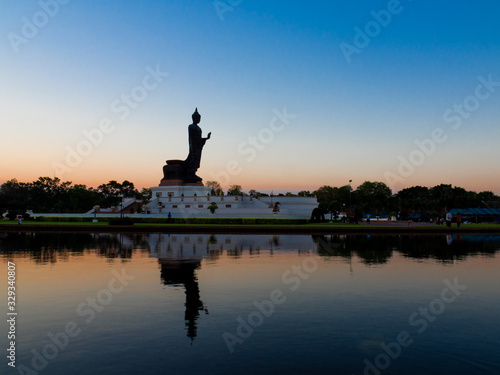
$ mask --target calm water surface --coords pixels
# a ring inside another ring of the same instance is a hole
[[[499,312],[500,308],[500,236],[359,236],[221,235],[0,233],[2,312],[6,313],[7,261],[16,263],[16,369],[9,367],[6,357],[2,360],[2,373],[80,374],[373,374],[500,374]],[[2,349],[8,349],[7,329],[2,329]]]

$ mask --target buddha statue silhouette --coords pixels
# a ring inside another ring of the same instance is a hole
[[[201,116],[196,108],[194,113],[192,115],[192,119],[193,123],[188,126],[189,146],[189,154],[184,162],[184,166],[186,174],[185,182],[195,183],[203,181],[202,179],[196,175],[196,172],[200,166],[200,162],[203,148],[207,140],[212,136],[210,132],[206,138],[202,138],[202,129],[198,125],[201,120]]]

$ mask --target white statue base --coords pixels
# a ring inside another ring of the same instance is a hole
[[[212,188],[207,186],[199,185],[183,185],[181,186],[157,186],[151,188],[152,192],[152,199],[159,198],[163,203],[169,199],[167,198],[190,197],[206,197],[211,194]]]
[[[301,218],[309,218],[313,209],[319,205],[315,197],[268,197],[236,196],[211,196],[211,188],[197,184],[188,185],[158,186],[152,188],[152,198],[145,208],[150,214],[170,216],[174,218],[205,217],[245,217],[249,218],[266,217]],[[208,207],[214,203],[218,207],[213,215]],[[277,202],[279,207],[276,209]]]

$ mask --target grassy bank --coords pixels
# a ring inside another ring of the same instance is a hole
[[[160,217],[131,217],[129,216],[125,219],[131,220],[136,224],[166,224],[170,225],[175,224],[220,225],[300,225],[310,223],[309,219],[293,219],[271,218],[220,218],[216,217],[212,218],[171,218],[171,219]],[[93,224],[93,217],[58,217],[54,216],[46,217],[40,216],[37,221],[33,220],[23,221],[23,224],[59,224],[63,223],[80,224]],[[116,220],[119,218],[113,217],[98,217],[98,224],[107,224]],[[17,224],[17,221],[2,221],[1,223]]]
[[[233,219],[226,219],[228,223],[215,222],[212,218],[212,222],[200,224],[195,222],[175,221],[168,223],[160,219],[159,222],[137,222],[132,225],[114,225],[106,221],[100,221],[96,223],[89,221],[26,221],[20,225],[15,221],[0,221],[0,231],[29,232],[33,231],[70,232],[129,232],[172,233],[199,233],[284,234],[326,235],[331,234],[457,234],[500,234],[500,224],[469,224],[457,229],[456,225],[451,228],[444,226],[421,224],[412,228],[407,227],[404,223],[379,223],[370,225],[362,224],[326,223],[309,223],[297,224],[288,222],[284,220],[267,223],[267,219],[263,219],[264,223],[259,223],[257,218],[253,224],[249,224]]]

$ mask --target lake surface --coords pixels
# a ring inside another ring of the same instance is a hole
[[[3,357],[2,373],[74,374],[410,374],[500,374],[500,236],[445,235],[392,236],[214,235],[122,234],[0,233],[2,311],[7,312],[8,261],[15,263],[16,281],[15,369],[8,367],[9,360]],[[6,337],[7,329],[2,329],[4,354],[10,344]]]

